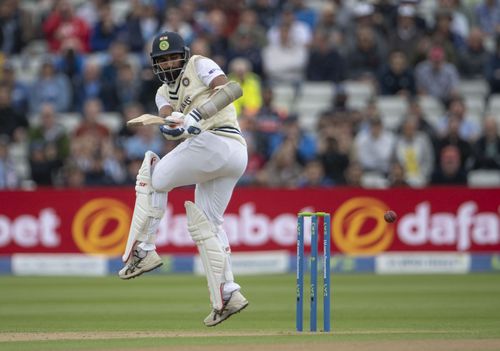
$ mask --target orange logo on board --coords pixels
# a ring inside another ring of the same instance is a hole
[[[73,220],[72,227],[72,232],[73,238],[78,248],[84,253],[103,254],[113,256],[122,254],[126,244],[129,229],[131,214],[129,207],[117,200],[109,198],[98,198],[88,202],[80,208]]]
[[[384,214],[389,208],[384,202],[370,197],[357,197],[344,202],[334,213],[332,224],[333,239],[338,248],[345,253],[354,254],[373,254],[385,251],[389,247],[393,240],[394,236],[394,225],[384,222]]]

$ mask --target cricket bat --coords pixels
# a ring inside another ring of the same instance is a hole
[[[150,114],[144,114],[140,116],[127,121],[127,126],[132,126],[130,127],[138,126],[159,125],[164,125],[169,123],[163,118]]]

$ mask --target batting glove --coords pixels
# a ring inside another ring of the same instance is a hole
[[[187,137],[185,129],[182,127],[171,127],[167,125],[160,125],[159,129],[163,135],[167,140],[178,140]]]
[[[188,133],[192,135],[197,135],[201,133],[201,124],[200,122],[202,118],[200,112],[195,108],[188,114],[184,117],[184,127],[187,132]]]
[[[184,117],[185,117],[182,113],[178,112],[173,112],[171,116],[166,117],[165,120],[167,124],[159,126],[159,128],[162,133],[167,140],[178,140],[184,138],[188,136],[184,127],[183,128],[184,121]]]

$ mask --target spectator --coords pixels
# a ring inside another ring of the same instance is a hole
[[[199,11],[198,5],[196,0],[184,0],[180,1],[178,6],[181,12],[183,20],[190,25],[194,33],[199,34],[202,32],[202,25],[200,22],[201,17]]]
[[[79,46],[83,52],[89,52],[89,44],[90,30],[86,22],[74,15],[74,9],[72,3],[68,0],[58,0],[55,4],[53,9],[43,24],[43,31],[48,42],[50,50],[55,53],[59,52],[62,43],[68,39],[74,39],[79,42]]]
[[[137,117],[145,113],[143,105],[137,102],[133,102],[124,106],[123,107],[121,115],[122,117],[122,124],[117,134],[120,143],[123,144],[127,138],[132,137],[137,131],[138,127],[130,127],[126,125],[127,121]]]
[[[77,7],[76,14],[77,16],[85,21],[89,27],[89,28],[93,28],[98,22],[100,18],[100,11],[106,7],[111,8],[110,4],[111,0],[89,0],[82,3]]]
[[[265,86],[262,90],[262,103],[261,107],[255,116],[255,137],[256,149],[259,154],[263,155],[266,161],[268,160],[272,152],[270,142],[271,139],[277,138],[282,128],[283,122],[288,116],[287,112],[274,106],[274,96],[273,89],[269,86]]]
[[[361,165],[357,162],[350,162],[348,167],[345,172],[346,185],[352,187],[362,187],[362,183],[363,169]]]
[[[442,150],[450,145],[456,147],[459,153],[460,159],[460,167],[465,173],[470,167],[472,153],[472,149],[471,144],[462,138],[459,131],[461,122],[459,118],[455,116],[450,116],[448,122],[448,127],[445,135],[441,136],[437,141],[435,150],[436,156],[437,165],[439,165],[441,161],[440,158],[442,155]]]
[[[318,20],[318,15],[317,11],[313,8],[306,5],[304,0],[289,0],[286,5],[290,6],[292,9],[296,19],[308,25],[310,30],[313,31],[317,24]]]
[[[446,9],[439,9],[435,14],[435,24],[431,35],[433,42],[441,46],[444,50],[449,61],[455,64],[457,63],[457,54],[465,48],[465,37],[462,37],[459,33],[455,32],[452,26],[453,14],[452,12]]]
[[[500,93],[500,36],[495,38],[495,48],[493,52],[488,59],[486,69],[486,78],[489,84],[490,94],[496,94]]]
[[[280,146],[272,156],[270,160],[262,170],[256,176],[257,183],[269,187],[297,188],[302,170],[302,166],[297,162],[296,155],[296,147],[293,140],[289,139],[282,144]]]
[[[10,139],[13,139],[15,134],[18,129],[26,129],[28,126],[28,122],[25,116],[17,112],[14,108],[11,95],[12,93],[9,87],[5,85],[0,85],[0,136],[6,136]]]
[[[416,13],[415,7],[411,5],[399,5],[397,12],[396,26],[388,34],[389,50],[402,52],[406,56],[407,62],[414,63],[417,53],[416,51],[417,47],[416,43],[422,39],[424,35],[423,31],[417,26],[415,17]]]
[[[298,117],[296,116],[289,116],[284,122],[281,132],[270,136],[270,151],[272,155],[287,141],[294,145],[296,152],[296,157],[299,163],[303,165],[315,157],[316,153],[316,142],[314,138],[300,127]]]
[[[245,35],[244,39],[248,39],[254,45],[259,48],[264,47],[267,43],[266,28],[259,23],[259,17],[257,13],[253,9],[249,8],[245,8],[242,12],[240,16],[239,23],[236,29],[232,35],[231,34],[230,42],[233,47],[238,45],[240,39],[240,35],[244,34]]]
[[[275,44],[273,40],[264,48],[262,53],[264,70],[268,79],[272,83],[287,83],[297,87],[300,85],[304,77],[304,71],[307,64],[307,58],[308,52],[304,44],[293,40],[291,36],[289,23],[282,23],[279,27],[279,42]]]
[[[366,26],[358,26],[356,29],[356,35],[352,46],[348,51],[347,57],[348,69],[348,78],[357,80],[366,79],[375,79],[378,70],[385,60],[387,54],[383,47],[376,41],[375,33],[372,27]]]
[[[444,49],[440,46],[433,46],[428,52],[428,59],[425,61],[417,65],[415,72],[415,76],[417,88],[417,92],[421,95],[430,95],[446,103],[454,96],[458,94],[458,88],[460,80],[456,67],[452,64],[445,61],[445,54]]]
[[[102,100],[105,98],[104,89],[104,85],[101,79],[101,67],[96,61],[92,60],[87,60],[84,65],[82,77],[76,82],[75,87],[74,106],[77,111],[82,111],[84,105],[88,100],[93,99],[97,99]]]
[[[473,147],[474,161],[473,169],[493,169],[500,170],[500,137],[498,131],[498,125],[494,117],[489,116],[484,119],[483,126],[483,132],[480,138],[476,142]]]
[[[439,163],[438,167],[434,173],[431,180],[431,184],[436,185],[467,185],[467,175],[465,171],[461,166],[460,157],[460,152],[456,146],[449,145],[443,148],[440,153]]]
[[[128,62],[129,49],[126,43],[120,40],[119,41],[113,42],[109,48],[107,55],[107,61],[104,63],[102,71],[102,80],[113,83],[116,79],[118,74],[119,67]]]
[[[29,142],[36,148],[39,146],[43,147],[44,145],[51,144],[55,146],[55,157],[62,162],[69,156],[69,137],[64,127],[58,121],[56,112],[53,105],[47,103],[43,103],[40,109],[40,124],[30,128],[29,133]]]
[[[388,177],[389,183],[389,187],[393,188],[400,187],[409,187],[409,185],[406,180],[406,176],[404,167],[398,162],[393,162],[391,165]]]
[[[376,47],[385,53],[387,50],[387,43],[388,34],[386,33],[381,20],[378,19],[383,16],[379,13],[375,13],[375,9],[374,5],[368,2],[361,1],[354,5],[353,4],[352,13],[353,20],[350,21],[350,25],[346,29],[346,43],[352,43],[356,42],[358,35],[359,28],[369,28],[372,38],[371,40],[374,42],[374,47]]]
[[[473,26],[467,39],[466,46],[463,51],[460,51],[458,55],[458,67],[461,77],[468,79],[483,79],[486,70],[489,54],[484,45],[483,34],[479,28]]]
[[[107,138],[111,135],[110,129],[103,124],[98,121],[100,117],[102,112],[102,105],[99,99],[89,99],[84,103],[83,110],[83,121],[78,125],[73,133],[75,137],[91,137],[98,143]]]
[[[31,179],[39,186],[51,186],[55,185],[57,176],[63,165],[62,160],[57,157],[57,153],[55,145],[52,143],[45,144],[36,142],[30,145],[31,152],[30,153],[30,159]]]
[[[16,171],[15,165],[13,161],[9,156],[9,141],[7,137],[3,135],[0,135],[0,190],[16,188],[19,185],[20,181],[19,177]]]
[[[415,85],[415,81],[412,70],[408,67],[408,63],[405,55],[400,51],[395,51],[390,54],[388,65],[383,68],[381,73],[379,76],[379,86],[381,95],[396,95],[407,96],[407,97],[415,95],[416,91]]]
[[[226,56],[229,63],[236,58],[243,58],[250,61],[252,68],[252,72],[262,77],[263,71],[263,64],[262,60],[261,47],[258,45],[250,31],[251,30],[244,27],[239,27],[236,32],[232,35],[229,48]]]
[[[406,183],[414,187],[421,187],[427,185],[434,167],[434,151],[428,137],[423,133],[418,131],[418,121],[414,118],[409,117],[404,121],[401,135],[397,137],[395,148],[395,158],[398,164],[402,166],[404,170],[405,178]]]
[[[427,135],[434,144],[436,137],[436,131],[434,127],[429,122],[426,117],[424,113],[420,102],[418,98],[410,98],[409,100],[408,111],[405,118],[413,118],[417,123],[417,130]],[[401,133],[401,128],[400,126],[397,133]]]
[[[321,187],[330,187],[334,184],[332,180],[328,178],[325,174],[325,170],[322,162],[318,159],[312,159],[305,164],[302,174],[298,182],[298,186],[302,188]]]
[[[53,105],[45,103],[40,106],[40,124],[31,128],[28,134],[31,155],[30,159],[31,179],[38,185],[55,185],[60,170],[69,154],[69,138],[63,126],[57,122],[56,112]]]
[[[278,11],[276,2],[272,0],[256,0],[252,1],[250,7],[257,15],[259,23],[262,27],[266,29],[270,29],[275,23],[275,21]]]
[[[15,70],[14,65],[9,61],[3,62],[2,71],[0,82],[0,85],[5,86],[9,88],[11,92],[11,96],[12,106],[14,110],[18,113],[22,115],[27,115],[29,108],[29,89],[27,85],[17,79]]]
[[[384,37],[387,37],[389,33],[393,30],[395,19],[397,15],[398,8],[398,4],[391,0],[378,0],[373,2],[373,20],[372,18],[373,25],[377,26],[380,30]]]
[[[40,106],[44,103],[49,103],[53,105],[57,112],[65,112],[69,110],[71,106],[73,92],[70,81],[64,74],[57,72],[52,58],[45,58],[42,63],[37,79],[32,87],[30,97],[30,109],[31,113],[38,113],[40,110]]]
[[[119,111],[125,105],[139,100],[141,85],[140,87],[141,82],[136,75],[131,63],[126,63],[118,67],[118,74],[114,84],[106,84],[103,92],[107,110],[112,111]]]
[[[258,76],[252,72],[252,67],[250,61],[244,58],[237,58],[229,63],[229,73],[228,78],[239,83],[244,95],[234,102],[234,104],[238,117],[242,114],[249,116],[254,116],[259,110],[262,104],[261,82],[259,76]]]
[[[227,59],[226,55],[229,48],[229,33],[227,32],[228,22],[227,14],[219,8],[214,8],[209,11],[205,18],[203,31],[202,34],[209,41],[213,59],[221,68],[225,69],[227,66]]]
[[[388,173],[395,142],[395,137],[390,131],[384,130],[382,122],[380,118],[374,118],[369,122],[370,126],[369,130],[361,131],[356,135],[354,142],[354,159],[358,161],[364,171],[368,171],[377,172],[383,175]]]
[[[113,93],[114,86],[116,87],[120,68],[124,65],[129,64],[129,50],[127,44],[121,41],[116,41],[118,42],[113,42],[109,48],[107,60],[102,67],[101,76],[101,80],[104,90],[108,95]],[[110,111],[114,108],[113,101],[107,101],[107,99],[103,99],[104,108],[106,111]]]
[[[460,8],[460,4],[461,0],[439,0],[438,5],[440,9],[447,10],[451,13],[452,19],[450,26],[452,31],[458,35],[463,38],[467,38],[469,35],[469,21],[467,17]]]
[[[448,109],[446,115],[439,120],[439,123],[437,128],[440,135],[445,135],[448,130],[448,124],[451,118],[455,118],[459,123],[459,137],[469,142],[474,142],[477,138],[479,136],[480,130],[479,126],[474,122],[474,118],[468,115],[467,111],[467,107],[463,98],[459,97],[455,97],[449,102]]]
[[[124,184],[129,185],[134,185],[135,187],[136,182],[136,178],[139,170],[143,161],[142,157],[138,159],[127,160],[126,162],[126,166],[127,176],[124,182]]]
[[[211,51],[210,44],[209,40],[205,37],[199,37],[194,40],[191,45],[191,55],[201,55],[206,57],[211,56],[212,56]]]
[[[251,131],[246,130],[244,134],[247,144],[248,156],[248,160],[246,169],[244,173],[237,184],[246,186],[251,185],[255,185],[257,182],[256,178],[258,174],[263,168],[265,164],[265,159],[263,155],[258,151],[256,143],[256,135],[253,130]]]
[[[152,0],[143,0],[141,1],[136,1],[132,2],[132,7],[126,18],[124,30],[126,41],[131,51],[135,53],[140,53],[143,49],[145,45],[155,34],[159,32],[160,26],[160,22],[158,18],[155,6]]]
[[[28,41],[32,38],[33,34],[32,16],[20,7],[19,1],[13,0],[4,0],[0,2],[0,52],[8,56],[21,53]]]
[[[150,150],[158,154],[162,154],[163,144],[163,140],[157,132],[157,128],[151,127],[142,127],[137,129],[136,133],[133,136],[126,139],[123,146],[127,160],[132,160],[138,158],[142,158],[146,151]]]
[[[123,150],[119,148],[112,142],[111,138],[109,138],[104,140],[101,150],[102,158],[102,166],[105,178],[109,179],[109,183],[113,185],[119,185],[124,184],[126,180],[127,174],[125,166],[125,154]]]
[[[337,21],[337,8],[333,2],[326,2],[322,7],[321,11],[319,15],[319,20],[316,26],[314,31],[317,32],[325,33],[334,48],[337,48],[340,52],[345,43],[344,33],[342,28]],[[346,54],[343,51],[342,54]]]
[[[320,31],[316,31],[309,51],[309,56],[306,71],[306,79],[312,81],[330,81],[336,83],[340,83],[346,79],[346,72],[347,64],[345,59],[336,48],[326,32]]]
[[[140,82],[138,96],[138,102],[144,106],[145,111],[153,114],[157,112],[157,108],[155,100],[156,93],[161,84],[154,74],[151,66],[152,65],[148,64],[143,66],[140,70],[139,75]],[[120,108],[123,109],[123,106]]]
[[[356,121],[357,117],[353,116],[358,112],[349,106],[349,95],[346,88],[344,84],[338,84],[335,88],[334,96],[332,97],[330,111],[336,115],[343,114],[346,118],[351,119],[352,117],[353,122]]]
[[[75,164],[71,163],[67,165],[62,169],[62,181],[61,185],[65,187],[72,188],[83,188],[85,185],[85,173]]]
[[[79,46],[79,42],[73,39],[67,39],[61,46],[60,54],[55,57],[54,64],[57,71],[63,73],[70,81],[72,88],[71,90],[73,95],[77,92],[75,90],[78,83],[82,78],[85,61],[85,55],[82,54]],[[70,109],[75,110],[75,96],[72,97]]]
[[[308,46],[312,39],[312,30],[307,24],[297,19],[294,13],[292,6],[288,5],[283,7],[283,10],[279,17],[278,23],[274,24],[269,30],[267,34],[268,44],[272,46],[278,46],[283,43],[282,34],[282,29],[287,27],[288,31],[287,37],[293,45],[302,46]]]
[[[330,135],[319,140],[318,157],[322,163],[325,174],[335,184],[341,185],[346,183],[345,175],[349,165],[349,157],[350,147],[352,144],[352,139],[348,136],[344,134],[336,136]]]
[[[500,3],[496,0],[483,0],[475,6],[475,19],[482,31],[486,35],[490,37],[494,37],[498,33],[500,25]]]
[[[104,3],[98,7],[98,17],[96,23],[93,24],[90,39],[90,50],[93,52],[106,52],[113,42],[117,41],[120,37],[124,35],[124,30],[123,26],[116,23],[113,18],[111,4],[109,3]]]
[[[168,31],[179,33],[183,38],[187,46],[190,46],[195,38],[195,34],[192,27],[189,23],[185,21],[183,17],[183,12],[179,8],[171,5],[165,13],[163,24],[162,22],[158,31],[160,33]]]
[[[102,145],[101,140],[96,140],[93,136],[81,136],[83,137],[72,138],[70,147],[71,153],[69,158],[70,162],[68,166],[76,166],[83,174],[84,180],[84,184],[87,185],[91,184],[96,185],[104,182],[103,178],[104,174],[102,167],[101,147]],[[78,179],[78,174],[76,176]]]

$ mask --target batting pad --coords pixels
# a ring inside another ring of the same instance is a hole
[[[129,257],[133,247],[136,241],[145,242],[149,244],[154,244],[157,229],[160,221],[165,211],[166,203],[166,193],[156,192],[151,185],[151,177],[154,167],[160,158],[153,151],[147,151],[143,162],[137,176],[135,189],[136,191],[136,198],[132,221],[125,251],[122,259],[125,263]]]
[[[226,281],[225,272],[225,267],[229,262],[228,253],[226,253],[216,234],[216,227],[210,223],[205,215],[193,202],[187,201],[185,205],[188,223],[188,229],[190,234],[197,246],[205,271],[212,305],[214,309],[220,311],[223,307],[223,299],[222,295],[223,285]],[[231,276],[229,280],[234,280]]]

